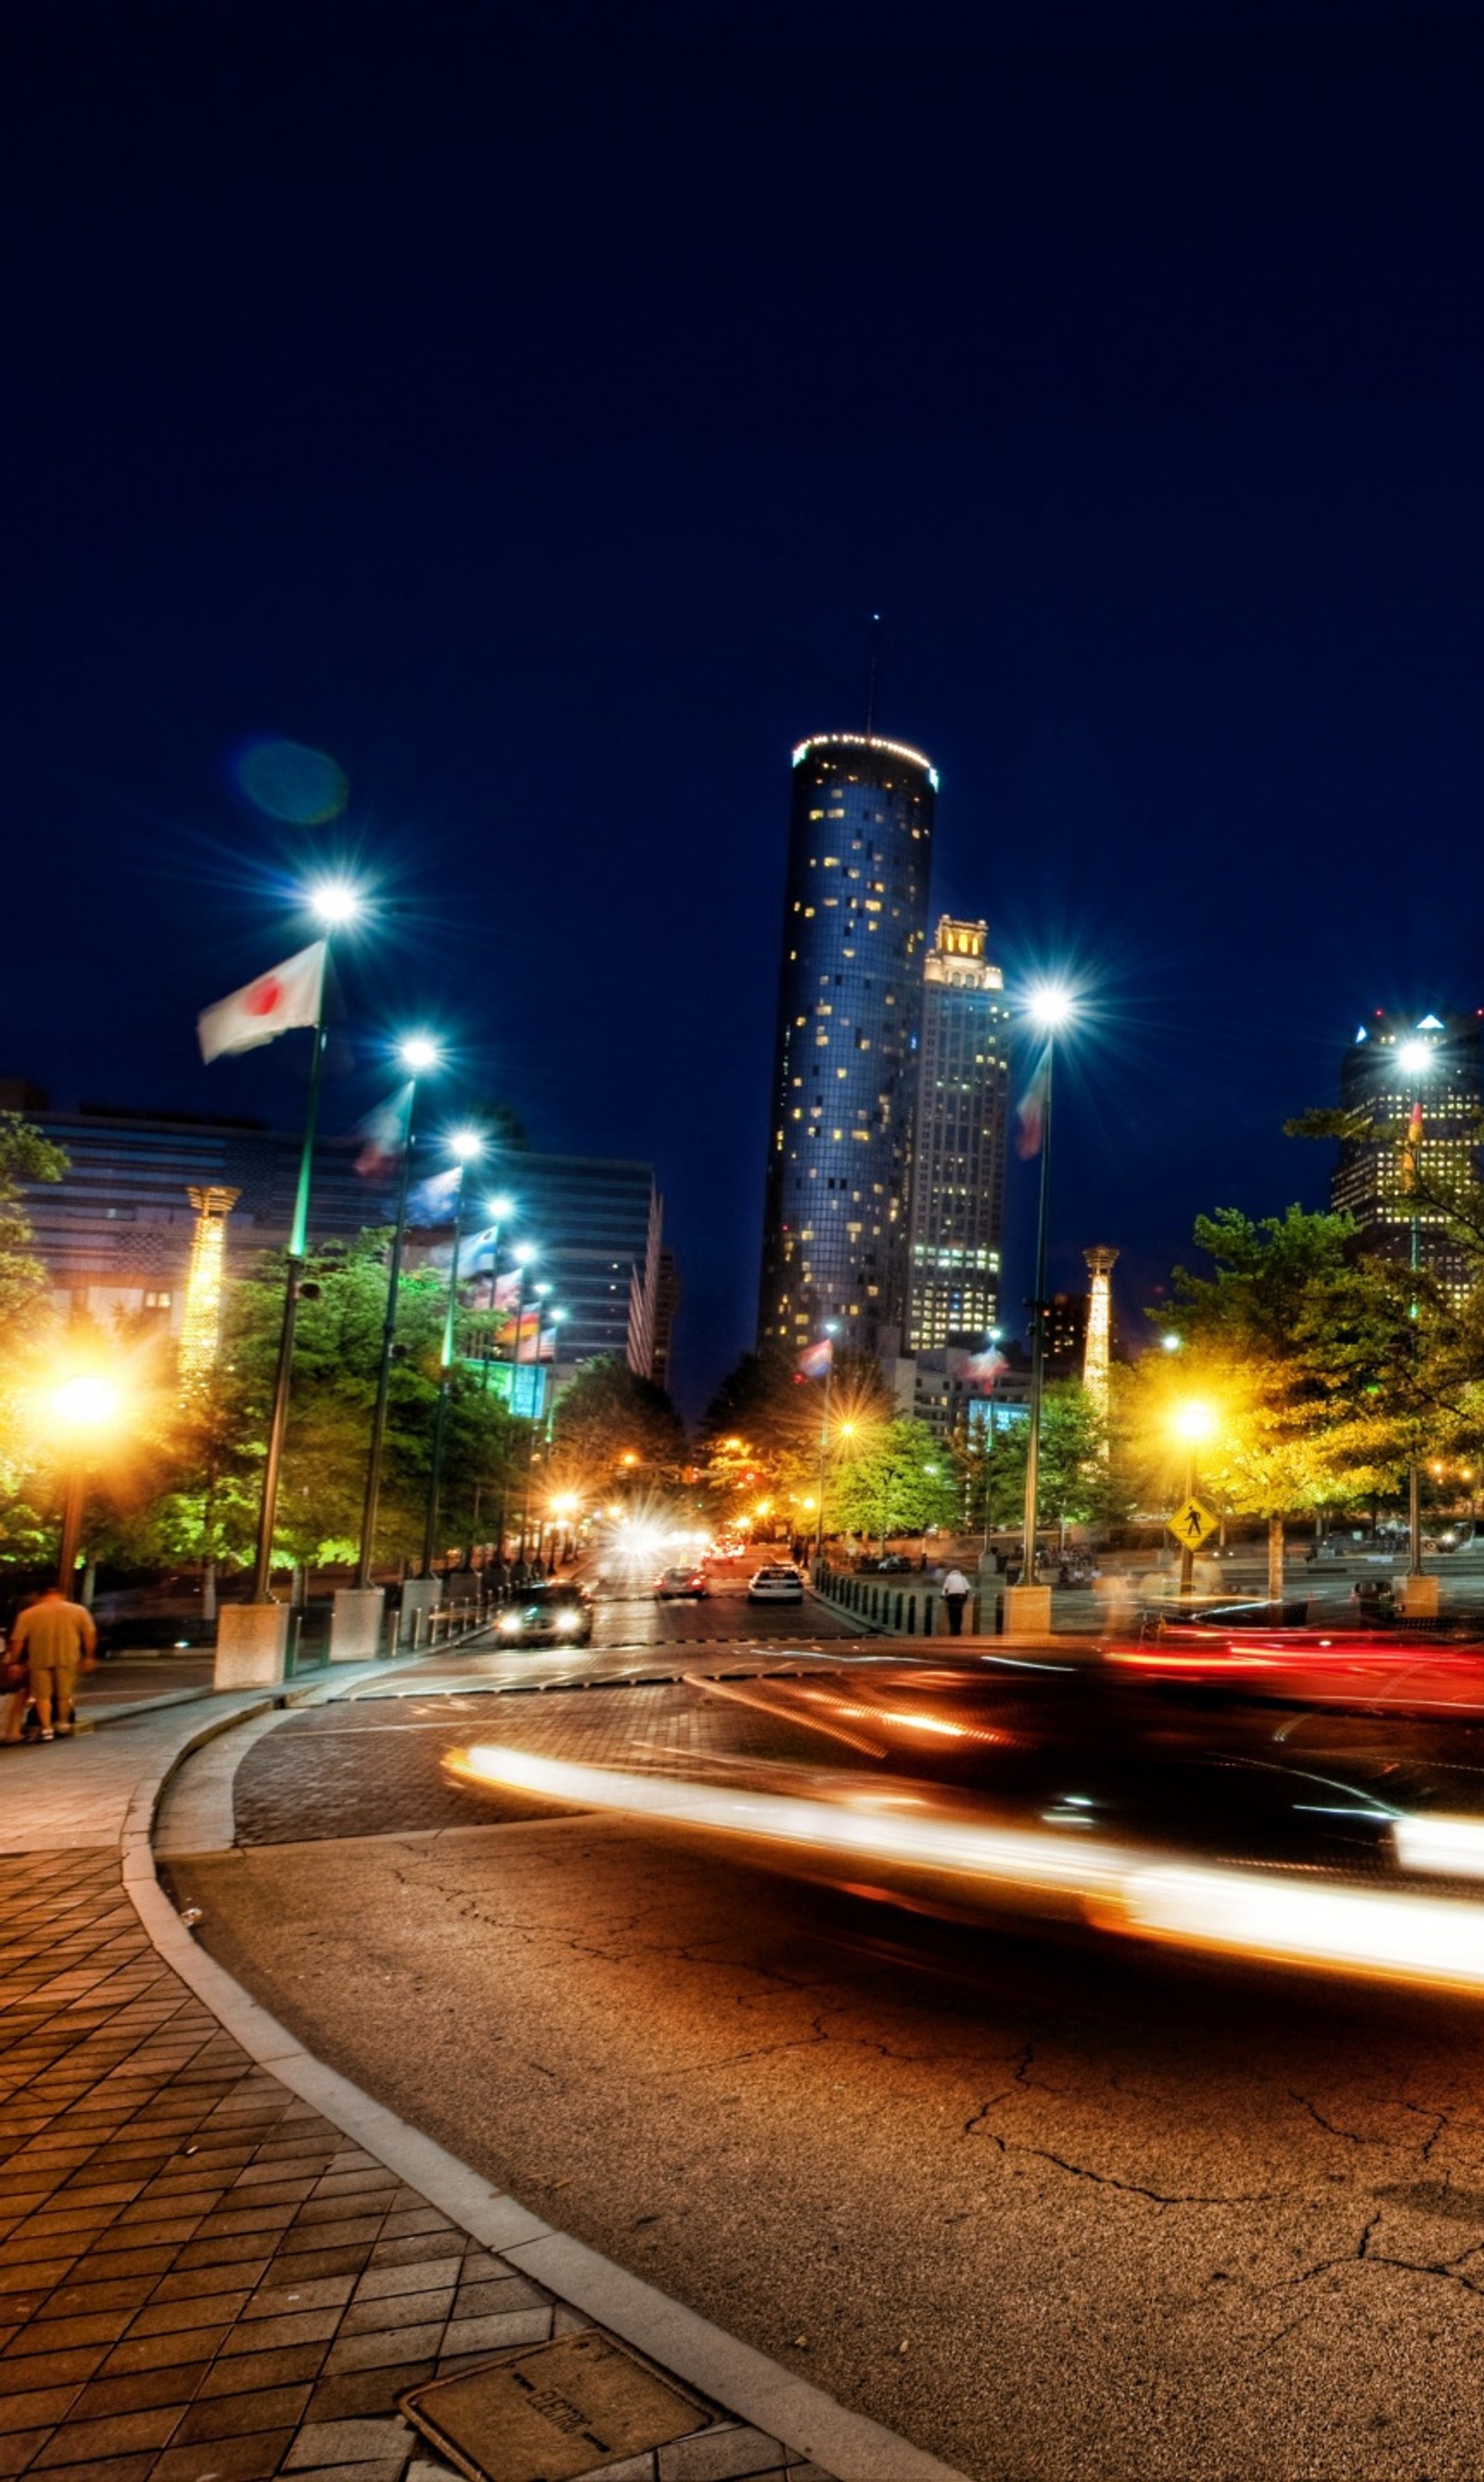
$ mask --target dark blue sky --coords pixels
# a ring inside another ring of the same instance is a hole
[[[1073,1281],[1085,1241],[1122,1244],[1125,1312],[1135,1314],[1204,1208],[1323,1197],[1323,1158],[1281,1138],[1285,1115],[1332,1096],[1338,1052],[1366,1008],[1476,1004],[1484,436],[1476,8],[1135,5],[687,7],[263,6],[22,9],[11,16],[0,116],[8,251],[0,788],[10,821],[1,1066],[75,1096],[294,1116],[294,1045],[202,1070],[192,1047],[195,1010],[297,942],[282,876],[316,852],[373,869],[384,906],[346,972],[361,1071],[331,1089],[331,1121],[363,1108],[379,1031],[435,1020],[463,1045],[470,1087],[508,1096],[541,1147],[652,1157],[687,1283],[682,1390],[693,1403],[751,1335],[791,743],[862,718],[866,615],[887,616],[881,727],[923,746],[943,771],[935,905],[988,918],[1013,972],[1071,960],[1097,1004],[1068,1054],[1057,1137],[1057,1276]],[[271,733],[332,750],[353,784],[345,833],[297,847],[233,789],[236,755]],[[1009,1298],[1028,1285],[1020,1171]]]

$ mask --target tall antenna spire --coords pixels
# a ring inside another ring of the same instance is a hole
[[[866,741],[874,739],[880,662],[881,641],[881,615],[875,612],[871,617],[868,645],[868,663],[865,729]]]

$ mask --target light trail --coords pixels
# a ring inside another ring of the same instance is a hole
[[[771,1849],[884,1865],[976,1884],[998,1894],[1052,1895],[1073,1900],[1092,1926],[1117,1935],[1237,1958],[1341,1971],[1484,1995],[1484,1907],[1464,1898],[1424,1894],[1401,1887],[1372,1889],[1322,1885],[1294,1871],[1250,1870],[1157,1857],[1129,1845],[1029,1829],[989,1827],[925,1814],[921,1795],[847,1792],[835,1804],[801,1796],[717,1786],[545,1757],[499,1745],[480,1745],[450,1756],[450,1769],[470,1782],[521,1790],[574,1807],[760,1842]],[[1484,1825],[1471,1820],[1398,1815],[1391,1830],[1401,1865],[1458,1876],[1484,1875]]]

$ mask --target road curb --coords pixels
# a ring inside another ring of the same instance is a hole
[[[151,1838],[165,1789],[193,1754],[225,1732],[287,1703],[279,1694],[210,1722],[183,1739],[137,1787],[120,1837],[123,1883],[146,1936],[158,1953],[250,2056],[494,2255],[751,2425],[782,2442],[793,2456],[813,2460],[842,2482],[967,2482],[962,2473],[848,2407],[573,2237],[559,2231],[310,2052],[197,1943],[158,1882]]]

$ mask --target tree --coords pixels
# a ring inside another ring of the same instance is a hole
[[[1150,1467],[1170,1496],[1184,1454],[1177,1440],[1184,1406],[1187,1437],[1194,1406],[1209,1413],[1209,1434],[1198,1450],[1200,1487],[1234,1513],[1264,1518],[1268,1526],[1270,1597],[1282,1597],[1285,1519],[1368,1489],[1394,1466],[1414,1413],[1399,1400],[1411,1388],[1412,1327],[1397,1272],[1365,1259],[1348,1216],[1307,1213],[1296,1205],[1256,1224],[1234,1207],[1198,1220],[1193,1237],[1215,1270],[1209,1278],[1176,1269],[1172,1301],[1158,1316],[1181,1343],[1178,1357],[1145,1356],[1140,1407]],[[1379,1390],[1391,1383],[1391,1399],[1383,1409]]]
[[[625,1472],[666,1486],[675,1484],[688,1465],[688,1444],[683,1425],[664,1388],[631,1371],[616,1355],[586,1362],[557,1400],[552,1422],[553,1462],[576,1488],[592,1492],[607,1490]]]
[[[1129,1496],[1123,1471],[1108,1459],[1109,1425],[1079,1380],[1049,1383],[1043,1394],[1038,1469],[1037,1525],[1104,1520],[1126,1514]],[[978,1521],[1007,1531],[1023,1523],[1029,1420],[1007,1421],[991,1439],[982,1432],[955,1442],[957,1467],[967,1483],[969,1507]]]
[[[358,1550],[387,1283],[385,1233],[370,1232],[314,1254],[300,1297],[292,1396],[276,1530],[276,1558],[303,1566],[349,1562]],[[281,1254],[269,1254],[225,1295],[221,1353],[212,1384],[181,1417],[176,1476],[155,1521],[187,1557],[245,1560],[254,1538],[276,1364],[284,1276]],[[419,1557],[423,1539],[446,1304],[446,1278],[425,1269],[400,1278],[375,1558],[378,1564]],[[440,1494],[440,1548],[485,1538],[490,1515],[524,1476],[527,1430],[460,1360],[448,1379],[450,1400]],[[463,1343],[477,1315],[460,1310],[455,1345]]]
[[[884,1546],[890,1534],[919,1534],[932,1527],[953,1526],[958,1513],[958,1492],[951,1460],[923,1423],[900,1417],[871,1431],[858,1447],[853,1439],[828,1483],[825,1516],[832,1529],[877,1536]]]
[[[66,1168],[66,1155],[15,1113],[0,1114],[0,1546],[13,1558],[35,1559],[44,1550],[51,1528],[46,1514],[56,1479],[37,1450],[37,1426],[32,1413],[39,1352],[46,1333],[45,1269],[33,1253],[31,1228],[24,1205],[23,1183],[58,1181]]]
[[[849,1455],[853,1441],[862,1445],[892,1418],[896,1406],[875,1359],[847,1350],[835,1352],[830,1380],[803,1378],[788,1348],[774,1345],[744,1355],[714,1396],[702,1424],[702,1454],[709,1504],[718,1522],[741,1518],[763,1497],[788,1513],[795,1531],[810,1532],[817,1518],[821,1479],[827,1479]]]

